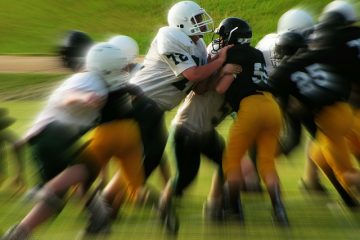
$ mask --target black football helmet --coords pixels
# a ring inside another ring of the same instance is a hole
[[[275,55],[276,60],[280,62],[283,58],[287,56],[289,57],[293,55],[301,48],[306,48],[307,46],[307,41],[305,37],[300,33],[296,32],[293,32],[289,31],[291,32],[286,32],[279,35],[275,43],[275,52],[274,57]]]
[[[249,24],[244,20],[239,18],[231,17],[223,20],[215,30],[214,33],[220,36],[219,37],[218,39],[213,40],[213,45],[221,48],[227,45],[232,44],[250,44],[250,43],[252,36],[252,30]]]
[[[75,71],[79,71],[84,65],[84,61],[86,54],[88,50],[94,43],[92,39],[85,33],[77,30],[70,30],[65,33],[63,38],[58,47],[58,52],[65,67],[67,67]]]

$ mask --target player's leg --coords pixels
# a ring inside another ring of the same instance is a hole
[[[282,127],[282,117],[279,106],[277,104],[272,98],[266,96],[257,104],[262,106],[260,110],[263,113],[262,118],[261,126],[256,139],[257,149],[258,154],[257,155],[258,167],[259,173],[265,185],[270,197],[273,208],[274,217],[276,222],[283,226],[288,226],[289,224],[285,208],[282,200],[280,186],[280,180],[275,167],[275,160],[278,150],[278,141]]]
[[[313,140],[309,139],[308,139],[306,143],[305,151],[306,155],[306,159],[305,160],[303,177],[300,179],[299,184],[300,188],[305,189],[303,190],[319,193],[327,193],[326,189],[321,183],[319,176],[319,171],[318,166],[320,165],[315,164],[311,157],[312,153],[310,152],[312,151],[310,146],[312,145]]]
[[[103,197],[112,205],[113,215],[114,217],[117,213],[125,197],[136,202],[138,190],[144,186],[145,182],[143,163],[143,151],[140,131],[137,123],[132,120],[123,120],[118,122],[112,127],[112,132],[107,135],[112,134],[111,140],[112,138],[113,147],[112,152],[118,165],[119,169],[110,182],[105,188],[102,193]]]
[[[93,158],[97,165],[102,166],[106,166],[112,157],[117,157],[119,162],[119,157],[130,155],[135,151],[139,152],[136,159],[129,159],[131,165],[133,160],[134,165],[142,165],[142,148],[139,130],[136,122],[132,120],[118,120],[103,124],[97,127],[94,132],[90,143],[86,150]],[[118,170],[115,174],[102,192],[103,193],[94,193],[93,196],[97,194],[101,196],[110,206],[113,205],[112,217],[116,216],[116,215],[121,203],[122,197],[126,195],[126,182],[123,175]],[[143,178],[139,175],[142,182],[143,183]],[[127,158],[122,160],[128,160]]]
[[[198,135],[179,125],[175,127],[174,132],[174,150],[176,162],[176,171],[174,180],[170,180],[164,189],[160,197],[159,204],[160,215],[164,220],[167,215],[173,216],[173,219],[176,219],[176,213],[172,209],[172,201],[174,196],[181,196],[184,190],[191,184],[193,180],[197,175],[200,164],[200,140]],[[174,225],[174,229],[178,227],[179,226]]]
[[[83,182],[87,181],[89,178],[89,172],[87,167],[83,164],[77,164],[66,169],[53,179],[46,184],[37,194],[37,198],[39,201],[32,209],[9,234],[10,235],[4,237],[4,239],[19,239],[15,237],[18,235],[23,235],[25,231],[27,236],[30,236],[34,229],[43,223],[51,217],[60,213],[63,208],[65,204],[64,196],[69,188],[74,185]]]
[[[200,165],[200,148],[201,140],[199,135],[190,131],[182,126],[176,126],[174,132],[174,150],[176,162],[176,170],[174,182],[174,192],[175,196],[181,196],[186,188],[192,183],[198,172]]]
[[[222,159],[225,147],[225,141],[221,135],[220,136],[214,128],[213,130],[205,134],[201,142],[201,150],[205,156],[216,164],[216,168],[213,174],[209,192],[203,209],[205,217],[214,220],[218,220],[223,218],[223,192],[224,178],[222,166]]]
[[[355,156],[359,163],[360,161],[360,109],[356,108],[354,111],[354,121],[351,130],[346,137],[350,148],[351,153]]]
[[[234,216],[242,223],[244,219],[243,211],[240,196],[240,189],[242,188],[243,182],[241,170],[241,160],[249,148],[254,142],[256,135],[258,126],[251,102],[252,102],[250,96],[241,101],[237,117],[230,128],[229,135],[223,160],[223,168],[225,179],[224,195],[225,199],[225,217]]]
[[[319,167],[325,175],[330,181],[343,200],[346,205],[351,208],[358,207],[359,203],[356,197],[346,190],[341,184],[335,175],[334,171],[331,168],[331,167],[326,161],[321,151],[320,146],[316,142],[312,141],[309,145],[309,159],[314,162],[317,166],[315,167],[318,168]]]
[[[321,150],[326,160],[343,186],[349,191],[353,187],[360,188],[360,172],[352,165],[349,147],[346,141],[345,137],[349,132],[353,122],[353,115],[350,106],[346,103],[342,103],[340,102],[323,108],[316,118],[316,122],[319,127],[320,131],[317,136]]]
[[[155,168],[159,166],[160,162],[167,160],[163,156],[168,136],[167,129],[165,123],[164,116],[164,112],[159,108],[155,102],[148,98],[144,97],[137,97],[133,102],[134,112],[134,116],[139,125],[144,149],[144,163],[145,175],[146,179],[151,175]]]

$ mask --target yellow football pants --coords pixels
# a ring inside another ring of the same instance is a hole
[[[264,93],[264,94],[252,95],[241,100],[237,117],[230,129],[227,146],[224,157],[223,164],[223,169],[226,177],[229,172],[238,171],[241,167],[241,160],[251,145],[256,144],[257,148],[257,163],[259,174],[263,180],[267,179],[267,175],[277,176],[275,165],[275,157],[277,152],[279,135],[282,128],[282,117],[280,109],[277,103],[274,99],[272,95],[268,93]]]
[[[351,153],[353,153],[358,159],[359,161],[360,155],[360,109],[354,109],[354,119],[352,127],[349,133],[346,137],[350,148]]]
[[[91,142],[85,150],[87,153],[92,155],[98,166],[104,166],[112,159],[118,162],[121,174],[116,176],[118,184],[113,184],[115,188],[118,186],[126,187],[126,190],[130,196],[133,196],[138,188],[144,184],[144,173],[142,159],[143,161],[143,151],[140,132],[137,122],[133,120],[117,120],[99,126],[95,129],[91,138]],[[120,189],[114,189],[113,191],[121,190]]]
[[[324,160],[328,166],[329,165],[334,172],[337,178],[344,187],[349,190],[350,185],[344,178],[344,174],[356,171],[351,161],[351,156],[346,137],[349,133],[352,127],[353,121],[353,112],[350,106],[344,102],[339,102],[332,105],[324,107],[315,117],[315,122],[318,128],[315,141],[310,147],[310,158],[320,166],[325,165]]]

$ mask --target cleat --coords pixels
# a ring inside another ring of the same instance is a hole
[[[99,192],[92,197],[92,199],[88,202],[86,207],[89,212],[89,217],[88,224],[85,229],[85,235],[106,234],[110,232],[111,220],[111,212],[112,214],[111,208],[105,201]]]
[[[203,205],[203,214],[204,218],[209,220],[212,221],[222,221],[224,218],[224,210],[222,204],[216,204],[213,202],[205,201]]]
[[[244,213],[241,201],[240,194],[240,189],[238,185],[236,184],[231,184],[227,183],[224,188],[224,207],[224,219],[227,220],[233,220],[238,221],[242,226],[245,222]]]
[[[170,200],[168,201],[160,201],[158,206],[158,210],[161,222],[163,226],[165,226],[166,229],[168,233],[176,235],[178,233],[179,227],[179,220],[174,208],[173,207]]]
[[[283,227],[288,227],[289,225],[289,223],[285,208],[281,198],[281,195],[279,185],[275,185],[275,186],[271,188],[268,190],[271,200],[273,208],[273,216],[274,222]]]
[[[245,220],[243,210],[242,208],[236,208],[238,209],[231,208],[233,209],[226,209],[224,212],[224,218],[227,220],[233,220],[238,221],[241,225],[245,224]]]
[[[286,227],[290,226],[289,222],[285,209],[283,205],[277,205],[279,206],[275,206],[273,210],[273,218],[274,220],[279,226]]]

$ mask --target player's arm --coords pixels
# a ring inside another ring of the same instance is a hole
[[[135,97],[138,97],[143,95],[144,94],[142,90],[139,86],[135,85],[136,84],[127,83],[120,88],[116,90],[110,92],[113,97],[120,97],[127,93]]]
[[[190,81],[197,82],[207,79],[214,73],[220,69],[224,63],[225,62],[228,49],[232,47],[232,44],[221,49],[219,53],[217,58],[207,64],[200,66],[195,66],[188,68],[182,72],[183,76]]]
[[[64,105],[70,106],[71,105],[82,105],[88,107],[97,107],[103,104],[105,99],[94,92],[85,92],[76,90],[72,90],[67,93],[64,99],[61,104]]]
[[[240,65],[227,63],[221,69],[211,76],[208,80],[204,81],[201,81],[196,84],[193,89],[196,93],[201,94],[205,92],[210,89],[216,89],[216,86],[219,80],[220,79],[221,79],[226,75],[231,75],[240,73],[242,71],[242,67]]]
[[[217,92],[221,94],[225,93],[230,86],[232,82],[233,82],[235,78],[233,74],[226,74],[220,79],[215,88]]]

